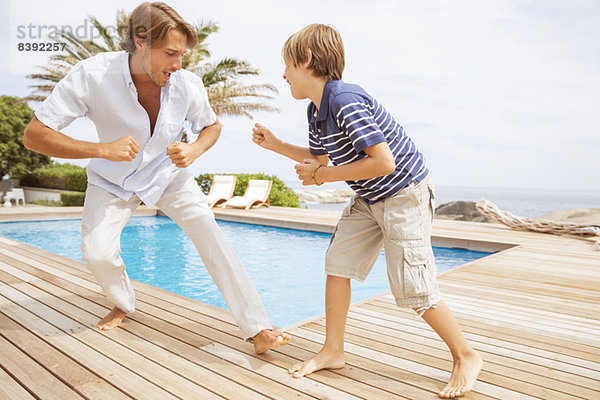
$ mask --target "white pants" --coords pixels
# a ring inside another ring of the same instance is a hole
[[[162,211],[181,227],[193,242],[207,269],[223,296],[245,339],[251,338],[264,329],[271,329],[272,327],[261,300],[248,274],[227,238],[215,221],[214,215],[208,206],[206,198],[193,178],[171,182],[156,205]],[[89,184],[86,193],[82,224],[82,257],[97,280],[110,302],[123,311],[130,313],[135,312],[135,297],[133,288],[125,270],[125,266],[120,255],[120,237],[123,229],[133,212],[140,203],[140,199],[134,195],[127,202],[97,186]]]

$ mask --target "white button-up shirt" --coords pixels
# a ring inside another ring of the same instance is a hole
[[[94,122],[100,142],[111,142],[126,136],[131,136],[141,145],[135,160],[118,162],[104,159],[92,159],[87,167],[88,182],[103,188],[126,201],[135,193],[146,205],[153,206],[159,199],[170,182],[176,179],[183,179],[191,175],[186,168],[177,168],[166,154],[166,148],[173,142],[181,139],[185,121],[189,122],[191,131],[197,133],[216,122],[216,116],[209,104],[207,94],[200,77],[187,70],[181,70],[172,74],[166,86],[161,88],[160,109],[152,136],[148,114],[138,101],[137,92],[130,73],[128,52],[107,52],[79,62],[57,85],[35,113],[36,117],[46,126],[59,131],[76,119],[85,116]]]

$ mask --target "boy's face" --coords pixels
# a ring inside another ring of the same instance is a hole
[[[302,65],[294,66],[294,63],[288,60],[285,60],[285,68],[284,72],[283,77],[287,82],[290,86],[291,94],[295,99],[303,99],[308,98],[307,84],[309,76],[311,73],[306,67]]]

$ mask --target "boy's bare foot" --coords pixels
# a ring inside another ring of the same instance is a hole
[[[339,369],[344,367],[345,361],[343,351],[341,353],[337,352],[331,352],[323,349],[312,358],[304,362],[293,365],[288,371],[294,378],[299,378],[322,369]]]
[[[480,356],[477,352],[473,352],[470,356],[456,359],[454,362],[452,373],[449,381],[445,388],[438,393],[438,396],[442,398],[454,398],[459,397],[472,390],[479,373],[483,366],[483,362]]]
[[[115,328],[120,325],[122,321],[127,314],[116,307],[114,307],[107,315],[98,322],[97,327],[101,330],[107,331]]]
[[[254,348],[256,353],[260,354],[272,349],[285,345],[290,341],[290,335],[286,333],[277,333],[272,330],[263,330],[253,337]]]

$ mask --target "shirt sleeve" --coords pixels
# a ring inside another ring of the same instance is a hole
[[[339,128],[343,130],[349,137],[356,152],[359,153],[365,149],[376,144],[386,141],[385,137],[379,126],[375,121],[373,115],[372,104],[365,98],[359,95],[351,93],[342,93],[335,97],[330,105],[332,114],[335,118]]]
[[[217,117],[209,102],[207,92],[202,81],[198,76],[194,75],[192,79],[191,86],[192,89],[191,94],[192,97],[190,106],[186,115],[186,120],[190,122],[192,132],[196,134],[203,130],[204,128],[213,124],[217,121]]]
[[[73,121],[78,118],[83,117],[88,113],[91,95],[88,77],[84,66],[81,61],[71,69],[64,78],[57,83],[51,93],[43,102],[35,113],[36,117],[45,125],[52,129],[59,131],[66,127]]]

